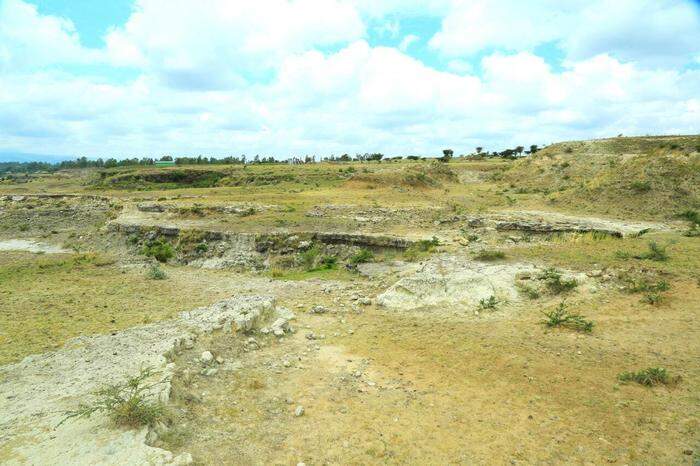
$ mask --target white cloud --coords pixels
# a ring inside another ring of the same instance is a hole
[[[536,0],[525,2],[518,0],[455,0],[442,22],[441,30],[430,39],[430,45],[447,56],[469,56],[484,50],[500,49],[512,51],[531,51],[538,45],[556,41],[570,60],[579,60],[606,53],[618,59],[650,65],[674,65],[688,63],[700,44],[700,7],[689,0],[569,0],[564,2],[557,0]]]
[[[239,86],[254,76],[276,67],[280,60],[289,54],[317,46],[333,45],[363,37],[365,33],[364,25],[356,10],[348,4],[339,0],[318,1],[312,0],[260,0],[253,2],[232,2],[225,0],[138,0],[134,12],[124,27],[112,31],[107,37],[108,48],[116,62],[142,67],[159,76],[166,84],[182,89],[220,89]]]
[[[35,6],[20,0],[0,0],[0,69],[11,71],[18,71],[37,66],[49,65],[59,63],[84,63],[97,59],[97,52],[82,47],[72,22],[66,19],[50,16],[43,16],[39,14]]]
[[[493,11],[482,8],[495,2],[430,2],[430,14],[446,14],[441,33],[433,38],[433,45],[451,56],[445,70],[438,70],[410,55],[417,37],[398,19],[405,36],[400,47],[372,47],[364,21],[380,24],[385,15],[418,14],[426,2],[371,2],[340,0],[260,0],[254,3],[219,0],[139,0],[129,22],[108,34],[105,50],[84,49],[70,21],[39,15],[34,7],[19,0],[0,0],[0,119],[0,149],[109,156],[176,154],[290,154],[380,151],[390,154],[433,154],[448,146],[461,153],[477,145],[496,150],[508,145],[542,144],[558,140],[626,134],[698,132],[700,117],[700,72],[671,65],[681,59],[660,60],[652,50],[668,41],[656,25],[645,25],[656,37],[625,51],[620,34],[607,33],[626,30],[628,21],[586,19],[573,26],[561,13],[560,3],[540,1],[532,7],[551,6],[551,12],[538,17],[516,5],[511,11],[506,0],[497,4],[502,24],[493,23]],[[140,76],[124,83],[71,73],[47,65],[84,63],[100,65],[107,55],[112,64],[129,64]],[[569,58],[556,67],[531,50],[537,43],[561,37]],[[492,49],[481,61],[479,76],[461,55]],[[698,54],[682,42],[670,55],[692,59]],[[673,18],[685,30],[691,23],[672,12],[658,20],[660,25]],[[587,34],[586,24],[594,21],[600,26],[596,33]],[[583,2],[573,1],[565,7],[586,11]],[[464,33],[475,28],[483,34],[478,37]],[[603,38],[612,44],[605,50]]]

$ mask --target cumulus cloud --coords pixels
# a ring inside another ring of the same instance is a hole
[[[133,13],[125,26],[111,31],[107,38],[108,50],[116,63],[144,68],[159,76],[165,84],[182,89],[220,89],[228,87],[237,87],[275,67],[288,54],[315,47],[331,45],[361,38],[365,33],[365,27],[357,11],[349,4],[336,0],[320,2],[313,0],[260,0],[253,2],[232,2],[225,0],[137,0]]]
[[[511,51],[531,51],[537,46],[552,42],[557,43],[571,60],[579,60],[605,53],[625,61],[633,61],[648,65],[680,64],[687,63],[700,42],[700,5],[689,0],[570,0],[565,2],[553,0],[536,0],[525,2],[517,0],[455,0],[442,21],[441,29],[430,39],[430,45],[447,56],[470,56],[483,50],[500,49]]]
[[[8,71],[18,71],[28,69],[32,67],[48,65],[59,63],[86,63],[97,59],[99,55],[96,51],[82,47],[72,22],[63,18],[40,15],[34,5],[18,0],[1,0],[0,5],[0,69]]]
[[[478,145],[491,149],[616,134],[697,132],[700,115],[700,71],[677,65],[698,55],[683,37],[666,56],[657,53],[670,39],[662,25],[671,20],[684,31],[691,27],[694,16],[681,17],[685,3],[660,0],[670,9],[658,18],[639,22],[652,37],[625,45],[623,34],[630,26],[626,18],[597,19],[595,2],[533,2],[535,14],[511,1],[442,1],[429,4],[417,1],[307,0],[260,0],[254,3],[219,0],[138,0],[127,23],[108,32],[104,50],[83,48],[76,30],[68,20],[39,14],[34,6],[21,0],[0,0],[0,149],[109,156],[176,154],[274,154],[279,156],[374,151],[395,155],[437,153],[447,145],[462,153]],[[431,66],[410,54],[419,35],[405,26],[401,15],[442,15],[441,28],[430,44],[448,57],[443,68]],[[128,66],[136,78],[117,80],[63,70],[61,64]],[[382,24],[387,20],[405,35],[398,47],[374,46],[370,24]],[[558,41],[566,51],[566,59],[557,65],[534,52],[538,44]],[[580,26],[570,21],[569,10],[582,13]],[[494,13],[502,22],[495,26]]]

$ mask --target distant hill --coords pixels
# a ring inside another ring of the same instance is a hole
[[[700,135],[688,136],[624,137],[597,140],[564,142],[551,145],[530,157],[516,162],[504,173],[502,179],[519,189],[524,191],[545,193],[552,204],[569,205],[581,210],[599,213],[617,212],[640,218],[670,219],[685,209],[700,209]]]

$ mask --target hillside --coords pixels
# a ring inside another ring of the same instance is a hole
[[[697,209],[700,205],[700,136],[670,136],[666,137],[625,137],[585,141],[565,142],[554,144],[525,159],[517,161],[503,173],[502,179],[521,192],[544,193],[550,203],[580,210],[605,214],[614,212],[640,218],[669,219],[684,209]]]

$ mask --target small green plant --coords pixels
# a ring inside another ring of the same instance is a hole
[[[667,246],[663,246],[655,241],[650,241],[648,244],[648,251],[635,256],[634,257],[638,259],[644,260],[661,261],[666,261],[669,257],[666,251]]]
[[[320,254],[320,249],[316,244],[314,246],[300,253],[299,257],[301,264],[306,270],[310,270],[314,268],[317,259]]]
[[[319,268],[327,270],[335,269],[337,265],[337,257],[335,256],[330,255],[326,255],[321,258],[320,264],[321,262],[321,267]]]
[[[412,261],[417,260],[425,255],[434,251],[435,247],[439,245],[439,241],[437,237],[433,236],[430,240],[420,240],[415,243],[404,251],[403,255],[406,260]]]
[[[481,299],[479,302],[479,309],[482,310],[495,310],[497,306],[498,302],[498,301],[495,296],[491,295],[489,298],[485,299]]]
[[[652,305],[656,305],[660,303],[663,299],[663,295],[657,292],[653,292],[645,294],[641,301],[644,303]]]
[[[628,282],[627,289],[630,293],[649,292],[660,292],[667,291],[671,288],[669,283],[665,280],[661,280],[655,283],[643,279],[641,280],[629,279]]]
[[[638,193],[645,193],[651,191],[652,187],[650,182],[648,181],[640,181],[638,180],[631,183],[630,188],[634,191]]]
[[[651,367],[635,372],[623,372],[618,375],[618,379],[622,382],[635,382],[644,386],[667,385],[679,381],[681,377],[670,377],[666,369],[658,367]]]
[[[160,268],[159,264],[156,263],[151,265],[148,270],[146,274],[146,278],[153,280],[163,280],[167,278],[167,274]]]
[[[679,217],[686,220],[690,222],[690,226],[688,230],[684,234],[684,236],[691,237],[700,237],[700,213],[695,210],[687,210],[679,214]]]
[[[164,416],[164,407],[160,402],[150,399],[148,393],[154,387],[164,382],[163,380],[148,384],[147,380],[156,375],[151,368],[140,369],[139,374],[128,378],[122,383],[112,385],[94,392],[96,400],[88,404],[80,404],[77,409],[65,412],[65,416],[58,425],[72,419],[88,418],[98,412],[106,413],[115,424],[129,427],[152,426]]]
[[[147,242],[142,251],[143,254],[149,257],[153,257],[160,262],[167,262],[170,258],[174,257],[174,250],[171,244],[161,239],[153,240]]]
[[[565,303],[561,302],[554,310],[548,312],[542,311],[546,318],[544,321],[545,325],[549,327],[565,327],[584,332],[589,333],[592,331],[594,324],[592,321],[586,320],[584,316],[577,314],[572,314],[567,311]]]
[[[493,261],[505,259],[506,255],[503,251],[493,250],[481,250],[474,255],[474,259],[481,261]]]
[[[533,300],[536,299],[540,298],[541,295],[539,290],[532,286],[527,285],[520,283],[519,283],[515,286],[517,286],[518,290],[525,294],[528,298]]]
[[[565,279],[560,272],[553,268],[548,268],[538,277],[545,282],[545,284],[552,294],[559,294],[570,291],[578,286],[578,282],[573,278]]]
[[[204,253],[208,251],[209,249],[208,243],[202,242],[197,244],[196,245],[194,249],[197,253]]]
[[[362,263],[371,262],[374,258],[374,254],[370,250],[362,248],[357,253],[350,257],[350,262],[353,264],[358,264]]]

